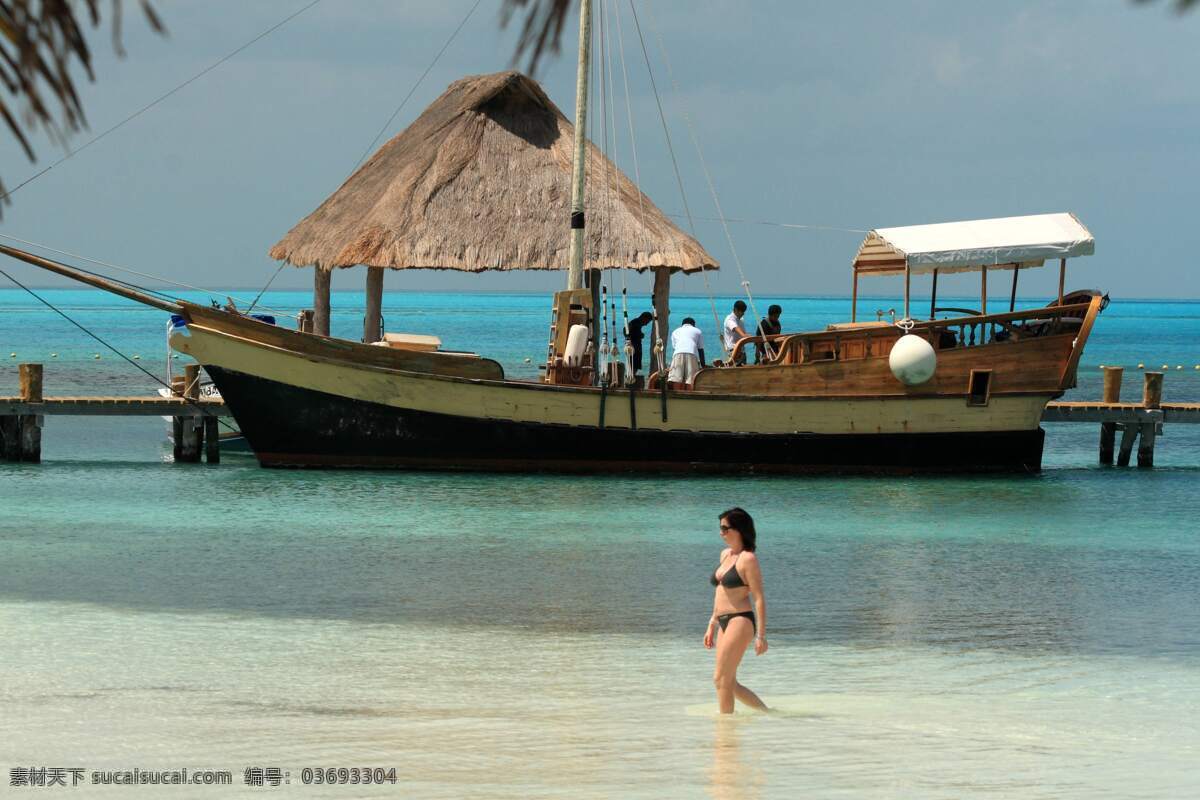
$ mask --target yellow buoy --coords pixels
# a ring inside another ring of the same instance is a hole
[[[15,352],[11,352],[10,355],[11,358],[15,358],[17,355],[17,353]]]
[[[1164,370],[1165,370],[1169,369],[1169,365],[1167,364],[1163,364],[1161,368]]]
[[[1102,369],[1102,370],[1106,368],[1106,365],[1100,363],[1099,368]]]
[[[51,356],[53,358],[57,358],[58,356],[58,354],[56,353],[52,353]]]
[[[1182,370],[1182,365],[1177,365],[1176,369],[1178,370]]]
[[[1144,369],[1144,364],[1143,362],[1139,362],[1137,365],[1137,368],[1140,369]]]
[[[135,354],[133,357],[134,360],[140,360],[140,355]]]
[[[101,358],[100,354],[94,354],[94,359],[98,359],[97,360]]]

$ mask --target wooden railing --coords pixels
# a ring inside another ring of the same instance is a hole
[[[1067,305],[988,315],[981,314],[916,322],[911,332],[928,340],[937,350],[1018,341],[1078,330],[1088,313],[1091,303]],[[775,365],[834,361],[888,355],[892,345],[905,332],[896,326],[888,325],[804,333],[745,337],[738,342],[731,356],[735,364],[749,345],[770,342],[775,355],[761,363]]]

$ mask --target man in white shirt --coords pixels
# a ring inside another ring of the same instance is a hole
[[[733,310],[725,319],[723,326],[723,333],[725,350],[731,357],[738,341],[749,335],[742,326],[742,319],[747,308],[745,301],[738,300],[734,303]],[[735,362],[739,364],[745,363],[745,355],[744,350]]]
[[[680,326],[671,333],[671,343],[673,354],[668,377],[669,382],[692,384],[696,374],[705,363],[702,333],[696,326],[694,318],[686,317]]]

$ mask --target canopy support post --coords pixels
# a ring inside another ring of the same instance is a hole
[[[1058,288],[1058,305],[1062,306],[1064,298],[1066,259],[1065,257],[1060,260],[1060,270]]]
[[[381,340],[382,316],[382,299],[384,283],[384,268],[376,267],[368,267],[366,279],[366,299],[365,308],[363,342],[369,344]]]
[[[930,319],[933,320],[936,316],[936,302],[937,292],[938,270],[934,268],[933,272],[931,298],[930,313]]]
[[[910,267],[906,262],[905,269],[904,300],[904,320],[910,320],[910,295],[911,273]]]
[[[987,274],[988,270],[986,265],[982,265],[981,276],[981,311],[983,315],[987,315]]]
[[[314,266],[314,288],[313,307],[314,311],[313,324],[313,332],[319,335],[330,336],[330,299],[332,270],[326,270],[318,266]]]
[[[857,298],[858,288],[858,279],[859,277],[857,268],[853,268],[852,291],[851,323],[856,321]]]
[[[574,123],[574,154],[572,184],[572,207],[570,219],[570,256],[567,290],[575,290],[583,287],[584,236],[585,221],[584,210],[587,144],[586,133],[588,85],[590,64],[591,8],[590,0],[580,0],[580,13],[579,53],[577,72],[576,111]]]
[[[1015,301],[1017,290],[1019,271],[1020,273],[1019,267],[1014,267],[1012,287],[1010,299],[1010,307],[1009,311],[1012,312],[1015,310]]]
[[[653,268],[654,277],[652,301],[658,321],[659,330],[658,335],[664,342],[664,346],[669,345],[670,327],[669,322],[670,310],[669,306],[671,270],[667,267]]]

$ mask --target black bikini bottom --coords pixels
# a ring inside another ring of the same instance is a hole
[[[751,620],[755,633],[757,632],[756,618],[753,611],[740,612],[720,615],[717,618],[721,631],[725,631],[729,620],[739,617],[745,617]]]

